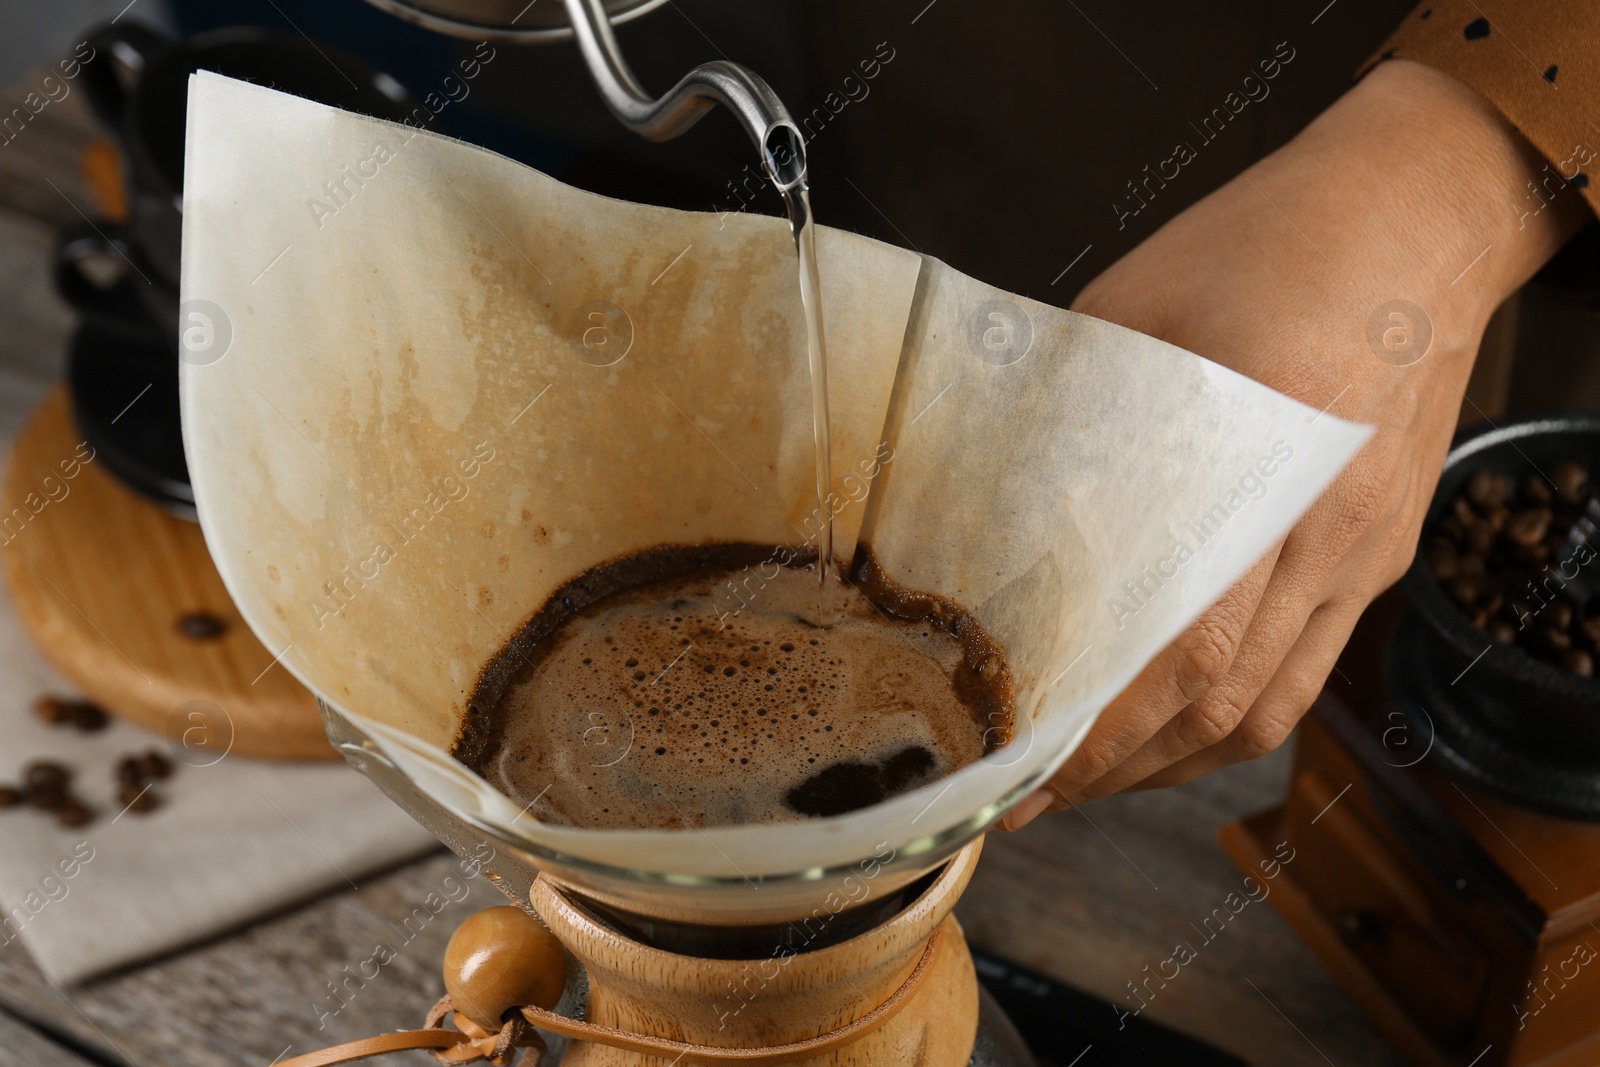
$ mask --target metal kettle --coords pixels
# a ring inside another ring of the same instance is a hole
[[[763,79],[741,65],[720,59],[694,67],[667,93],[654,98],[639,84],[622,55],[612,25],[627,22],[663,5],[667,0],[468,0],[368,0],[382,10],[441,33],[466,39],[524,43],[576,40],[602,98],[620,122],[649,140],[668,140],[686,131],[717,103],[730,108],[759,150],[764,169],[780,194],[806,188],[805,145],[799,130],[780,100]]]

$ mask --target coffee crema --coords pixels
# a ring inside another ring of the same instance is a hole
[[[948,600],[893,585],[867,550],[860,551],[849,582],[832,573],[832,627],[813,624],[819,593],[815,551],[749,544],[660,546],[599,565],[560,588],[482,672],[453,754],[542,821],[593,828],[678,828],[776,822],[839,814],[879,802],[971,763],[1010,739],[1014,710],[1011,676],[1000,650],[969,612]]]

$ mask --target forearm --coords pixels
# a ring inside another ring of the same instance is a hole
[[[1414,300],[1429,312],[1446,350],[1472,346],[1494,308],[1532,275],[1590,215],[1574,189],[1530,195],[1530,185],[1552,178],[1542,158],[1500,114],[1469,88],[1430,68],[1403,60],[1382,63],[1288,145],[1247,172],[1246,176],[1322,249],[1335,273],[1349,273],[1344,286],[1372,305],[1394,296]]]

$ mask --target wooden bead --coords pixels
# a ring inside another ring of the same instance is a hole
[[[548,1009],[557,1003],[565,986],[566,964],[564,949],[552,933],[528,913],[515,906],[498,906],[479,911],[462,922],[453,933],[444,954],[443,974],[446,991],[458,1012],[487,1029],[498,1029],[505,1011],[530,1003]]]

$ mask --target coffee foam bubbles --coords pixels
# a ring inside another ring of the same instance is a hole
[[[804,819],[785,802],[785,794],[825,769],[842,763],[885,762],[914,745],[933,755],[925,771],[905,788],[950,772],[983,755],[985,725],[951,686],[965,659],[960,641],[931,620],[890,619],[852,587],[835,581],[836,625],[822,630],[804,620],[816,612],[819,580],[810,568],[780,568],[737,616],[725,616],[727,569],[652,582],[607,597],[565,622],[542,642],[494,710],[500,739],[482,768],[489,780],[543,821],[590,827],[686,827]]]

